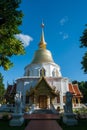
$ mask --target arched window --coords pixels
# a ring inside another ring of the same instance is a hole
[[[58,95],[57,98],[57,103],[60,103],[60,95]]]
[[[28,103],[29,105],[29,91],[27,89],[26,94],[25,100],[26,99],[25,101],[27,105]]]
[[[58,77],[59,76],[58,71],[57,69],[56,71],[56,76]]]
[[[44,68],[43,67],[40,71],[40,76],[45,76],[46,74],[46,72]]]
[[[52,76],[55,77],[56,77],[56,70],[54,69],[52,73]]]
[[[27,76],[30,76],[30,70],[27,71]]]
[[[54,77],[58,77],[58,70],[56,69],[54,69],[52,73],[53,78]]]

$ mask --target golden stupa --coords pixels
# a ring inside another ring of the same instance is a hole
[[[35,52],[34,57],[31,63],[31,64],[44,63],[50,63],[48,62],[53,63],[54,63],[52,56],[50,51],[46,49],[46,42],[45,41],[43,27],[44,29],[44,25],[42,22],[42,32],[40,41],[39,45],[39,49]]]

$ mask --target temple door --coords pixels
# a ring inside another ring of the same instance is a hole
[[[47,96],[43,95],[39,96],[39,107],[45,109],[43,108],[47,108]]]

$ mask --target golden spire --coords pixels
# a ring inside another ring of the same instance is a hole
[[[40,41],[39,46],[39,48],[45,49],[46,47],[46,43],[44,37],[44,32],[43,27],[44,29],[44,24],[43,21],[41,25],[42,29],[42,32]]]

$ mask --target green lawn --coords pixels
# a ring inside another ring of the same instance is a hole
[[[22,126],[9,126],[9,121],[7,119],[6,121],[0,120],[0,130],[24,130],[29,121],[30,120],[26,120]]]
[[[64,124],[63,125],[62,119],[57,121],[59,123],[63,130],[87,130],[87,119],[82,119],[78,120],[78,125],[74,126],[68,126]],[[0,120],[0,130],[24,130],[29,121],[30,120],[26,120],[23,125],[18,127],[17,126],[13,127],[15,126],[9,126],[9,121],[8,120],[2,121],[4,120]]]
[[[58,122],[62,128],[64,130],[87,130],[87,119],[79,119],[78,121],[78,125],[74,126],[69,126],[65,125],[62,121],[62,119],[58,121]]]

